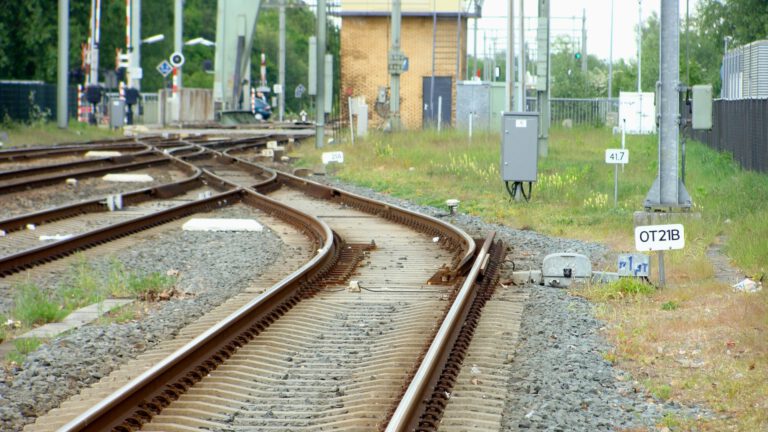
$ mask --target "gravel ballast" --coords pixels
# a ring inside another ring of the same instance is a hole
[[[233,241],[224,233],[214,234],[218,242],[205,249],[187,250],[186,241],[197,233],[169,232],[170,242],[148,242],[136,250],[120,254],[127,267],[166,272],[170,268],[181,270],[179,289],[197,293],[192,299],[170,301],[141,321],[121,325],[87,326],[33,352],[20,370],[9,371],[0,385],[0,429],[13,431],[54,406],[78,388],[96,381],[125,360],[177,333],[180,328],[244,287],[249,277],[261,271],[278,256],[281,244],[274,234],[249,232],[254,241]],[[503,430],[592,431],[655,427],[667,413],[687,418],[706,414],[702,410],[652,400],[634,379],[602,358],[611,348],[601,335],[602,322],[595,318],[592,304],[561,289],[526,285],[529,294],[514,360],[515,368],[509,380]],[[474,237],[483,237],[492,230],[512,248],[509,255],[518,270],[537,269],[546,254],[557,252],[573,252],[585,254],[593,260],[593,266],[614,260],[609,250],[601,244],[545,236],[534,232],[485,223],[479,219],[462,214],[448,215],[447,210],[421,206],[321,177],[322,182],[436,217],[459,226]],[[190,264],[214,257],[228,265],[198,267]],[[216,290],[203,290],[210,280],[217,280]]]

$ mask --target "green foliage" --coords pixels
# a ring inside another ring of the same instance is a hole
[[[40,339],[32,337],[34,338],[25,338],[15,339],[13,343],[15,350],[8,353],[7,356],[7,360],[18,364],[22,363],[28,354],[36,350],[42,343]]]
[[[55,5],[43,0],[29,0],[21,2],[4,2],[0,12],[0,78],[9,79],[41,80],[55,83],[57,62],[57,17]],[[288,0],[286,15],[287,64],[286,73],[286,103],[289,111],[297,112],[308,107],[309,100],[306,95],[300,99],[293,98],[293,89],[301,83],[307,86],[308,37],[314,34],[316,26],[314,8],[295,0]],[[154,68],[174,51],[173,30],[173,2],[168,1],[142,2],[142,36],[165,34],[165,40],[151,44],[143,44],[141,48],[142,90],[154,92],[163,86],[163,78]],[[254,38],[251,74],[255,82],[259,81],[260,55],[263,51],[267,56],[267,79],[270,84],[277,83],[278,41],[278,14],[276,9],[264,7],[262,2]],[[102,80],[106,71],[115,69],[116,50],[120,47],[125,53],[125,2],[102,2],[99,72]],[[202,37],[209,40],[216,40],[217,2],[204,0],[185,0],[184,5],[183,40]],[[203,71],[203,62],[214,60],[215,47],[184,46],[185,61],[183,80],[186,87],[212,88],[213,75]],[[70,70],[81,67],[81,44],[86,43],[89,34],[90,2],[70,2]],[[334,55],[335,91],[339,95],[339,59],[340,39],[338,26],[329,19],[328,40],[328,53]]]
[[[116,260],[112,260],[105,284],[113,296],[122,297],[129,296],[144,299],[150,298],[157,294],[174,286],[176,278],[158,273],[138,274],[132,272],[125,268],[124,264]]]
[[[679,305],[677,302],[673,301],[669,301],[662,304],[661,309],[667,311],[672,311],[678,309]]]
[[[655,292],[655,288],[651,285],[640,279],[632,278],[621,278],[617,281],[606,284],[601,284],[593,286],[588,289],[588,297],[603,301],[608,300],[613,300],[642,295],[648,295]]]
[[[654,385],[649,382],[646,383],[650,393],[656,398],[663,401],[666,401],[670,399],[672,392],[672,386],[665,384]]]
[[[57,321],[67,314],[56,300],[50,294],[46,293],[38,286],[30,283],[24,283],[16,286],[15,306],[13,315],[25,325],[30,326],[37,324],[43,324]]]

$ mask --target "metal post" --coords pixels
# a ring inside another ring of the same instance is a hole
[[[614,208],[617,208],[618,204],[618,164],[614,164]]]
[[[285,105],[285,73],[286,51],[286,17],[285,0],[280,0],[279,7],[279,38],[278,81],[281,91],[278,95],[279,115],[279,121],[284,121]]]
[[[583,9],[582,24],[581,54],[581,68],[583,73],[586,74],[588,70],[588,65],[587,44],[586,21],[586,14],[585,9]]]
[[[639,18],[638,25],[637,41],[638,47],[637,72],[637,92],[640,93],[642,92],[641,87],[641,78],[642,48],[642,28],[643,24],[642,15],[642,0],[638,0],[638,14]]]
[[[389,114],[388,125],[391,131],[396,131],[401,128],[400,111],[400,76],[402,69],[402,54],[400,50],[401,7],[401,0],[392,0],[391,28],[391,47],[389,55],[388,67],[390,74],[390,110]]]
[[[431,72],[430,89],[429,115],[432,122],[434,122],[435,118],[435,111],[434,107],[435,103],[434,92],[435,79],[436,63],[436,40],[437,20],[436,7],[435,0],[433,0],[433,21],[432,44]],[[430,128],[432,125],[430,122]]]
[[[326,50],[326,0],[318,0],[317,5],[317,65],[316,72],[317,76],[316,85],[316,148],[324,148],[324,142],[325,115],[324,110],[325,103],[324,99],[325,93],[325,67],[319,63],[324,61]]]
[[[548,154],[548,138],[550,105],[549,98],[549,82],[550,60],[549,54],[550,18],[550,0],[539,0],[538,10],[539,24],[537,39],[537,53],[538,57],[537,62],[537,109],[539,112],[538,153],[540,157],[546,157]]]
[[[442,96],[438,96],[438,107],[437,114],[438,112],[437,124],[437,128],[438,134],[441,130],[441,126],[442,110]]]
[[[514,48],[514,6],[515,0],[508,0],[507,29],[507,43],[506,76],[507,95],[506,112],[512,112],[514,105],[514,98],[515,90],[514,86],[515,82],[514,65],[515,61]]]
[[[525,77],[526,72],[525,59],[525,43],[524,8],[524,0],[520,0],[520,27],[519,31],[520,39],[519,64],[519,76],[520,74],[518,94],[517,109],[519,112],[526,111],[526,100]]]
[[[141,71],[139,72],[140,67],[141,41],[141,0],[131,0],[132,15],[131,28],[131,46],[132,50],[129,54],[129,62],[130,80],[128,83],[129,86],[140,90]]]
[[[68,128],[68,114],[67,110],[68,106],[67,100],[68,96],[69,34],[69,0],[59,0],[58,5],[58,59],[57,82],[57,123],[58,127],[64,129]]]
[[[666,284],[665,279],[664,253],[664,251],[658,251],[658,256],[659,278],[659,286],[660,288],[664,288]]]
[[[474,38],[473,45],[473,70],[472,79],[477,76],[478,71],[477,46],[478,19],[477,13],[476,13],[474,21],[474,33],[473,40]],[[477,12],[477,4],[475,1],[475,7]]]
[[[609,53],[608,78],[608,99],[612,98],[612,80],[613,72],[612,74],[613,60],[613,43],[614,21],[614,0],[611,0],[611,7],[610,30]]]
[[[182,53],[183,49],[183,43],[182,39],[183,31],[183,0],[174,0],[174,52]],[[179,90],[182,88],[182,68],[178,68],[177,77],[177,86]]]
[[[659,127],[659,160],[658,177],[649,191],[645,201],[645,208],[691,208],[691,199],[679,177],[679,129],[680,125],[679,94],[680,89],[679,42],[679,0],[662,0],[661,7],[660,76]]]

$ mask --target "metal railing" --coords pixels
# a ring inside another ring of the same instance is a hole
[[[617,125],[619,102],[619,98],[591,98],[587,99],[577,98],[550,98],[550,117],[552,125],[589,125],[597,127],[601,127],[605,126],[612,127]],[[529,111],[538,111],[536,98],[528,97],[526,102]],[[615,112],[614,116],[608,115]]]

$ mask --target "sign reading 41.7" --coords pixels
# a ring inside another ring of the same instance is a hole
[[[628,149],[605,149],[605,163],[610,164],[627,164],[629,160],[629,153]]]

